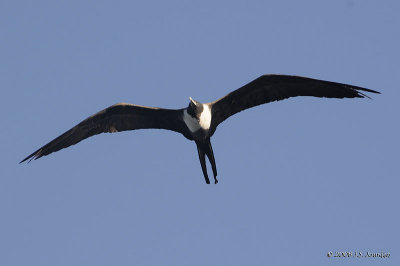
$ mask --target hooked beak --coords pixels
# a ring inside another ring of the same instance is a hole
[[[195,104],[193,105],[197,106],[201,105],[201,103],[195,100],[190,97],[189,98],[192,104]]]

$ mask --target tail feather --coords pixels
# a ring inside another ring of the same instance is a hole
[[[201,149],[201,147],[196,141],[197,147],[197,149],[201,166],[205,180],[207,184],[210,184],[210,181],[208,177],[206,165],[205,158],[205,153],[203,149]]]
[[[209,138],[203,141],[196,141],[196,142],[199,158],[204,176],[207,184],[211,184],[208,177],[205,159],[206,154],[208,158],[212,167],[215,183],[216,184],[218,183],[217,176],[217,170],[214,156],[210,140]]]

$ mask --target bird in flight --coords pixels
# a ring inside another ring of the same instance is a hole
[[[37,159],[75,144],[89,137],[102,133],[111,133],[130,130],[145,129],[163,129],[170,130],[180,133],[189,140],[195,141],[202,170],[206,183],[210,184],[206,166],[206,155],[211,165],[215,184],[217,184],[217,170],[213,151],[210,140],[219,124],[231,116],[246,109],[263,104],[298,96],[308,96],[332,98],[370,98],[362,92],[376,93],[380,92],[356,86],[298,76],[280,75],[269,75],[261,76],[238,89],[215,101],[203,104],[191,98],[188,107],[180,109],[168,109],[148,107],[125,103],[119,103],[111,106],[91,116],[23,159],[20,163],[28,160]]]

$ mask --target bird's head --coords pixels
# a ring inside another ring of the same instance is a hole
[[[201,113],[203,109],[203,105],[199,102],[195,100],[194,100],[190,97],[189,96],[190,101],[188,106],[187,111],[192,117],[196,117]]]

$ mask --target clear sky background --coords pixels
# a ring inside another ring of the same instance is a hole
[[[1,112],[0,225],[0,265],[336,265],[400,265],[399,204],[399,151],[400,1],[339,0],[335,1],[4,1],[0,1],[0,89]],[[380,91],[382,95],[371,95],[372,99],[345,99],[295,98],[254,108],[232,117],[220,125],[212,140],[219,174],[220,184],[205,185],[195,144],[171,131],[147,130],[100,135],[29,164],[17,164],[20,160],[90,115],[115,103],[124,102],[169,108],[186,108],[190,96],[202,102],[212,101],[266,73],[291,74],[352,84]],[[389,252],[391,258],[327,258],[327,252]]]

